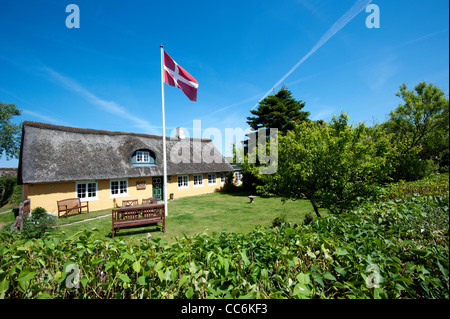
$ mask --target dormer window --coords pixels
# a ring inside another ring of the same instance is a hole
[[[137,151],[136,154],[136,162],[139,163],[150,163],[150,153],[147,151]]]
[[[138,166],[155,165],[156,163],[156,159],[155,155],[152,151],[148,150],[138,150],[133,153],[132,157],[132,161],[133,165]]]

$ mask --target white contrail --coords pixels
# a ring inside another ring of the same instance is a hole
[[[353,6],[336,22],[332,25],[330,29],[326,32],[309,52],[296,64],[265,94],[252,108],[252,111],[259,103],[259,102],[269,95],[273,90],[273,88],[277,87],[306,60],[313,54],[321,47],[338,32],[348,23],[352,20],[372,2],[372,0],[357,0]]]
[[[115,102],[102,99],[95,95],[80,84],[74,80],[68,77],[62,75],[49,67],[45,66],[41,69],[51,75],[52,79],[56,80],[57,83],[78,94],[88,102],[96,106],[105,111],[110,113],[127,119],[135,126],[141,128],[145,133],[152,134],[158,134],[158,131],[150,123],[138,116],[136,116],[130,113],[122,106]]]

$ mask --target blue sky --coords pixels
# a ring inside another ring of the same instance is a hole
[[[365,21],[370,14],[361,9],[356,14],[352,8],[367,4],[369,0],[183,1],[39,0],[1,0],[0,8],[0,101],[17,105],[23,112],[16,122],[28,120],[76,127],[162,135],[160,45],[164,45],[166,52],[199,82],[197,102],[192,102],[178,89],[165,85],[166,134],[170,135],[177,126],[184,126],[193,137],[193,120],[200,120],[203,134],[207,128],[216,128],[225,136],[225,128],[248,128],[246,117],[261,98],[271,91],[276,92],[284,83],[295,97],[306,102],[305,110],[311,113],[310,118],[327,120],[343,111],[347,112],[352,122],[381,123],[401,101],[395,94],[403,81],[411,88],[421,81],[433,83],[449,93],[449,4],[447,0],[372,0],[380,9],[380,28],[367,28]],[[80,28],[66,28],[66,5],[77,4],[80,10]],[[0,167],[17,167],[17,160],[6,161],[4,155],[0,160]],[[228,156],[229,146],[217,138],[217,143]]]

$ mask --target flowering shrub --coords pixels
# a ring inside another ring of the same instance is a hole
[[[53,226],[55,225],[55,217],[51,215],[47,214],[46,210],[41,207],[37,207],[32,211],[30,215],[25,216],[23,223],[23,227],[21,233],[23,237],[28,238],[39,238],[43,237],[45,233],[51,231]]]

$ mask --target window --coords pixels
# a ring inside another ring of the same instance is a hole
[[[201,174],[199,175],[193,175],[193,177],[194,187],[198,187],[203,186],[203,175]]]
[[[126,180],[112,180],[114,181],[110,181],[110,187],[111,197],[116,197],[127,196],[128,194],[128,181]]]
[[[225,173],[222,172],[221,174],[220,172],[221,184],[225,184]]]
[[[217,183],[216,178],[216,174],[214,173],[209,173],[208,176],[208,185],[215,185]]]
[[[235,174],[235,183],[241,183],[242,181],[242,173],[240,171],[236,171]]]
[[[138,150],[133,153],[133,154],[131,158],[132,164],[136,166],[151,166],[155,165],[156,161],[155,159],[156,159],[155,155],[152,151],[148,150]]]
[[[136,154],[136,162],[139,163],[150,163],[150,153],[147,151],[137,151]]]
[[[176,177],[178,178],[177,179],[178,189],[188,188],[189,186],[189,180],[188,175],[181,175]]]
[[[77,182],[76,185],[76,189],[77,197],[81,199],[81,201],[95,200],[98,199],[97,196],[97,191],[98,187],[97,182]]]

